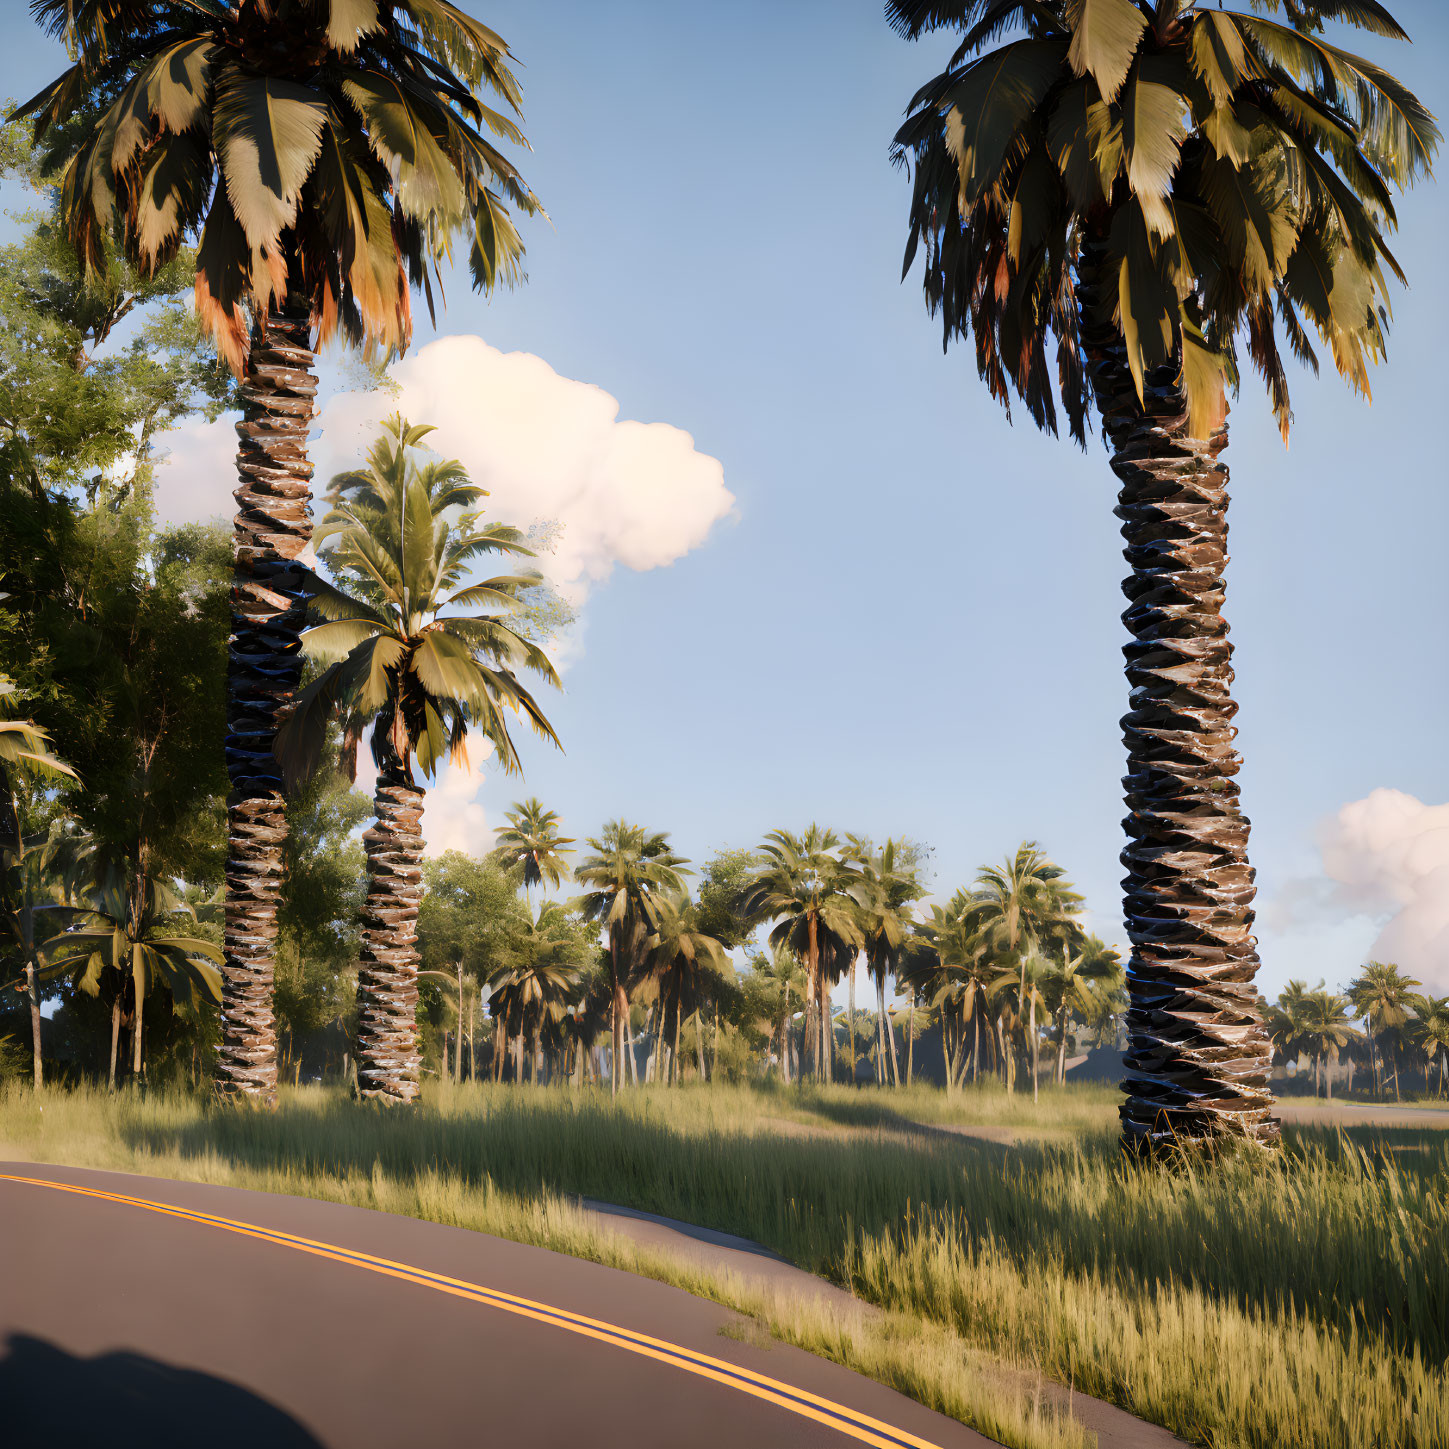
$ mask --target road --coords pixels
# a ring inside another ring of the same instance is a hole
[[[743,1341],[721,1331],[739,1320],[730,1311],[652,1280],[463,1229],[299,1198],[64,1167],[0,1162],[0,1417],[6,1449],[172,1449],[204,1443],[211,1449],[449,1449],[453,1446],[681,1449],[685,1446],[918,1449],[984,1449],[992,1442],[880,1385],[786,1345]]]

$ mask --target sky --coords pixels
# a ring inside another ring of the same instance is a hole
[[[563,524],[547,568],[581,613],[560,651],[565,691],[547,704],[566,753],[527,741],[522,783],[482,768],[441,778],[424,819],[431,844],[484,850],[510,801],[536,793],[582,838],[619,815],[664,830],[693,861],[810,823],[928,843],[933,891],[942,898],[1027,838],[1041,842],[1086,895],[1092,928],[1120,945],[1122,556],[1107,456],[1009,422],[979,384],[968,352],[943,353],[915,276],[899,281],[909,184],[888,162],[888,142],[912,93],[950,54],[950,39],[905,43],[887,29],[878,0],[470,3],[518,56],[530,153],[521,166],[550,216],[526,225],[528,285],[485,300],[453,277],[435,334],[424,316],[393,396],[356,396],[335,357],[315,442],[319,479],[355,458],[369,420],[399,402],[490,489],[499,518]],[[1449,993],[1449,569],[1449,490],[1441,430],[1449,278],[1438,261],[1449,223],[1443,186],[1422,183],[1402,201],[1396,251],[1413,287],[1396,293],[1388,362],[1375,371],[1373,407],[1332,377],[1295,376],[1293,445],[1285,453],[1262,393],[1247,384],[1231,415],[1231,553],[1226,610],[1236,651],[1240,778],[1260,890],[1261,987],[1271,996],[1291,977],[1343,983],[1375,952]],[[179,433],[158,496],[171,517],[229,514],[230,428]],[[1348,46],[1389,66],[1442,117],[1449,14],[1432,0],[1396,0],[1412,48],[1354,35]],[[58,49],[28,30],[20,0],[0,0],[6,27],[0,93],[28,96],[63,60]]]

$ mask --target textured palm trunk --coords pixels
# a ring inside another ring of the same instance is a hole
[[[33,961],[25,967],[25,980],[31,1020],[33,1056],[33,1084],[36,1091],[40,1090],[43,1084],[43,1067],[41,1011],[35,967]]]
[[[122,1009],[120,990],[118,990],[112,1005],[110,1057],[109,1064],[108,1091],[114,1092],[116,1088],[117,1066]]]
[[[221,1035],[215,1080],[220,1094],[275,1101],[277,1064],[273,993],[276,918],[282,883],[286,824],[282,778],[271,746],[301,676],[300,637],[304,623],[303,572],[295,562],[311,542],[310,479],[307,438],[317,388],[307,309],[293,306],[263,322],[254,338],[242,391],[243,418],[239,423],[231,634],[229,644],[226,761],[230,782]]]
[[[422,835],[423,793],[398,771],[383,769],[374,797],[375,825],[363,835],[367,864],[367,894],[362,913],[362,943],[359,972],[358,1080],[361,1097],[391,1102],[413,1102],[418,1095],[420,1074],[419,1042],[416,1021],[418,990],[417,914],[422,894]]]
[[[855,1030],[856,1022],[856,962],[852,958],[850,965],[848,1011],[849,1024],[848,1029],[850,1056],[850,1073],[849,1082],[851,1086],[855,1086],[857,1071],[857,1056]]]
[[[1227,555],[1226,426],[1204,441],[1188,436],[1186,402],[1172,367],[1149,373],[1140,404],[1116,329],[1092,329],[1095,290],[1110,296],[1102,260],[1089,245],[1083,284],[1083,331],[1099,406],[1113,451],[1112,467],[1121,485],[1118,508],[1131,573],[1122,586],[1129,602],[1123,618],[1132,637],[1124,650],[1132,706],[1122,722],[1127,753],[1124,908],[1130,942],[1127,1074],[1122,1115],[1125,1144],[1138,1149],[1241,1138],[1269,1147],[1279,1140],[1269,1082],[1271,1054],[1253,983],[1259,965],[1253,926],[1254,874],[1247,861],[1248,821],[1239,808],[1230,643],[1222,612]]]

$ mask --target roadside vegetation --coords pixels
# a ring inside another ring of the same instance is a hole
[[[0,1139],[20,1155],[327,1198],[484,1230],[658,1275],[754,1314],[770,1332],[870,1372],[1012,1444],[1045,1444],[1066,1433],[1033,1386],[1032,1373],[1115,1403],[1198,1444],[1299,1445],[1449,1445],[1449,1134],[1410,1128],[1288,1129],[1281,1162],[1231,1157],[1216,1165],[1130,1165],[1118,1154],[1113,1093],[1046,1087],[1038,1104],[994,1086],[929,1095],[831,1087],[692,1087],[624,1093],[439,1085],[409,1114],[376,1110],[321,1088],[288,1093],[275,1114],[220,1112],[185,1094],[46,1093],[42,1114],[32,1094],[12,1086],[0,1107]],[[790,1309],[700,1270],[637,1253],[575,1210],[574,1197],[597,1198],[749,1236],[887,1312],[837,1326],[828,1315]],[[1013,1128],[1016,1145],[944,1129]]]

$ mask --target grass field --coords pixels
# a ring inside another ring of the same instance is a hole
[[[627,1092],[616,1107],[598,1093],[487,1087],[437,1088],[413,1114],[365,1108],[318,1089],[291,1094],[275,1114],[217,1111],[182,1096],[47,1095],[44,1112],[19,1088],[0,1099],[0,1142],[38,1158],[311,1194],[480,1228],[662,1276],[756,1314],[773,1332],[879,1377],[1015,1446],[1072,1445],[1082,1435],[1032,1394],[1027,1379],[991,1372],[992,1361],[1031,1367],[1210,1446],[1449,1447],[1449,1133],[1423,1128],[1289,1129],[1281,1162],[1226,1161],[1215,1170],[1129,1166],[1115,1152],[1115,1093],[1087,1088],[1044,1092],[1040,1106],[992,1088],[959,1093],[708,1087]],[[888,1311],[847,1323],[639,1253],[596,1231],[567,1201],[579,1193],[750,1236]],[[1017,1145],[959,1134],[958,1129],[1012,1129]]]

